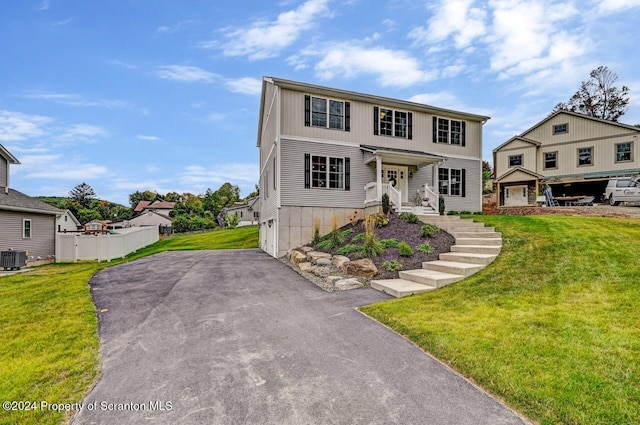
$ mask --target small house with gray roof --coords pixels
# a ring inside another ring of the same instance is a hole
[[[10,165],[21,163],[4,146],[0,145],[0,250],[19,250],[28,252],[28,261],[54,259],[56,254],[56,219],[64,214],[64,211],[22,193],[10,187]]]

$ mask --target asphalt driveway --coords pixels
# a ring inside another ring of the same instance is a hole
[[[79,424],[296,424],[474,424],[523,424],[522,420],[502,405],[422,352],[408,341],[356,311],[355,307],[386,299],[385,295],[369,288],[329,294],[308,282],[285,265],[258,250],[210,251],[168,252],[103,270],[90,281],[96,307],[109,310],[99,315],[99,330],[103,368],[102,378],[84,401],[84,408],[72,421]]]

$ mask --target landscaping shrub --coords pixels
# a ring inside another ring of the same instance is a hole
[[[381,215],[387,218],[382,214],[371,214],[365,221],[365,239],[363,245],[363,255],[369,258],[373,258],[374,257],[381,254],[384,250],[383,246],[380,242],[374,230],[377,222],[377,216]]]
[[[382,196],[381,200],[382,202],[382,208],[383,212],[385,215],[389,214],[390,210],[390,202],[388,194],[384,193]]]
[[[374,218],[375,227],[381,228],[389,224],[389,217],[383,213],[381,212],[377,212],[379,213],[373,214],[369,217],[373,216]]]
[[[380,242],[386,250],[387,247],[388,248],[397,248],[399,243],[399,242],[397,239],[393,238],[389,239],[386,239],[380,240]]]
[[[445,200],[443,196],[444,195],[439,195],[438,203],[439,209],[439,214],[441,215],[445,215]]]
[[[441,230],[438,226],[431,224],[426,224],[421,227],[421,236],[424,237],[431,237],[433,236]]]
[[[415,214],[406,212],[404,212],[399,215],[399,218],[403,219],[409,222],[410,223],[418,223],[419,219],[418,218]]]
[[[434,252],[435,250],[429,243],[428,241],[416,247],[417,250],[426,254],[429,254]]]
[[[364,242],[365,238],[365,233],[359,233],[359,234],[353,237],[351,241],[353,243],[360,243]]]
[[[448,211],[447,215],[458,215],[458,212],[454,210],[449,210],[451,211]]]
[[[343,240],[355,230],[352,229],[347,229],[343,231],[340,234],[343,239]]]
[[[381,266],[384,269],[390,272],[403,270],[403,264],[396,260],[387,260],[382,263]]]
[[[346,256],[352,253],[363,252],[363,246],[361,246],[353,244],[347,244],[336,251],[336,254]]]
[[[413,251],[412,248],[405,242],[403,241],[398,244],[399,255],[402,256],[409,257],[413,255]]]
[[[317,217],[314,221],[314,235],[312,240],[312,244],[316,245],[317,244],[321,241],[320,232],[320,221]]]

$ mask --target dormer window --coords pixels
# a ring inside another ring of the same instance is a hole
[[[553,128],[553,135],[562,134],[568,133],[568,124],[566,123],[562,124],[554,125]]]

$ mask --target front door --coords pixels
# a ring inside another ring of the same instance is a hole
[[[511,186],[504,188],[505,192],[504,205],[507,206],[524,206],[528,205],[528,186]]]
[[[391,165],[382,165],[382,182],[392,184],[395,189],[401,192],[402,198],[402,202],[404,203],[408,202],[408,169],[407,167]]]

